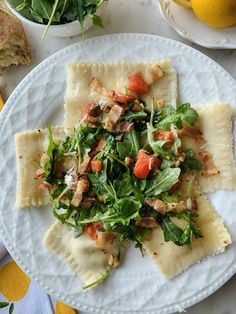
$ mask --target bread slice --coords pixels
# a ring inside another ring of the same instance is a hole
[[[14,64],[29,64],[31,61],[31,54],[25,34],[21,22],[12,14],[10,12],[3,0],[0,0],[0,75],[2,74],[4,69]]]

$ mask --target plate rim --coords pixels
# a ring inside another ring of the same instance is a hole
[[[165,22],[167,22],[170,27],[178,34],[183,38],[189,41],[202,47],[203,47],[211,49],[236,49],[236,43],[229,42],[228,45],[222,44],[220,44],[212,42],[212,44],[208,44],[208,43],[202,40],[198,39],[196,39],[190,35],[187,31],[183,31],[171,22],[170,19],[168,19],[164,6],[167,2],[168,5],[170,3],[169,0],[159,0],[158,3],[158,5],[161,16]]]
[[[118,38],[141,38],[143,39],[164,41],[177,47],[179,46],[183,46],[193,53],[198,55],[200,59],[204,59],[208,61],[225,76],[236,86],[236,81],[223,67],[201,52],[183,43],[167,38],[155,35],[134,33],[122,33],[118,34],[112,34],[94,37],[84,40],[88,43],[100,40],[110,40]],[[206,287],[201,291],[197,292],[197,294],[185,300],[185,299],[178,304],[172,305],[166,305],[164,309],[150,310],[143,313],[164,314],[172,313],[181,309],[186,308],[199,302],[210,295],[218,289],[234,275],[236,271],[236,264],[232,264],[224,276],[216,280],[210,287]],[[72,305],[74,303],[67,296],[65,297],[61,294],[50,288],[42,281],[40,279],[35,272],[31,272],[24,263],[7,238],[7,234],[5,233],[4,228],[0,228],[0,234],[1,238],[9,252],[13,256],[15,260],[30,278],[37,282],[41,288],[42,288],[56,299],[60,299],[65,303]],[[45,67],[50,61],[59,55],[71,50],[80,48],[83,42],[78,42],[61,49],[44,60],[31,71],[27,75],[19,84],[12,93],[5,105],[3,110],[0,115],[0,126],[2,125],[1,121],[3,121],[5,115],[10,107],[12,102],[14,102],[21,90],[21,87],[28,83],[26,82],[39,71]],[[115,314],[122,313],[122,311],[114,311],[110,312],[102,309],[97,309],[83,303],[76,302],[76,305],[82,310],[92,309],[94,313],[102,313],[106,314],[110,313]],[[138,313],[138,310],[134,312]],[[0,224],[1,226],[1,219]]]

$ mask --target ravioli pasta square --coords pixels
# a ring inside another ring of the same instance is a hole
[[[141,72],[143,77],[146,82],[150,82],[152,80],[151,75],[151,71],[159,71],[159,65],[164,72],[163,76],[152,84],[151,84],[150,89],[146,94],[142,95],[142,99],[146,102],[147,106],[150,106],[154,98],[158,100],[162,100],[165,104],[169,104],[176,105],[177,97],[177,75],[170,60],[163,60],[144,63],[130,63],[126,62],[114,64],[79,62],[68,65],[68,74],[67,87],[65,97],[65,127],[66,133],[73,131],[74,127],[78,124],[84,111],[83,107],[93,101],[99,100],[101,96],[90,90],[90,82],[93,77],[100,79],[107,90],[114,90],[125,94],[128,83],[128,77],[134,73]]]
[[[198,205],[197,213],[199,216],[195,218],[197,226],[200,228],[203,238],[193,239],[192,244],[192,250],[185,246],[178,246],[171,242],[165,242],[162,229],[159,227],[152,231],[151,241],[145,241],[143,246],[151,256],[163,274],[168,278],[172,278],[180,273],[184,271],[192,265],[200,261],[204,258],[208,256],[223,252],[227,246],[231,243],[231,237],[223,223],[223,221],[219,216],[205,195],[201,193],[199,188],[196,188],[195,194]],[[176,225],[177,221],[175,221]]]
[[[96,246],[94,240],[91,240],[87,233],[83,232],[78,238],[75,238],[73,232],[68,230],[64,227],[60,221],[55,222],[48,231],[44,239],[44,245],[55,254],[67,263],[74,271],[79,277],[86,286],[93,283],[99,279],[108,271],[109,267],[109,259],[112,254],[116,255],[118,254],[118,250],[115,244],[108,243],[101,248]]]
[[[183,137],[183,144],[186,149],[193,148],[197,157],[199,151],[206,151],[210,153],[213,159],[213,161],[219,171],[219,175],[210,176],[208,177],[199,175],[199,182],[203,192],[210,192],[221,189],[230,190],[236,188],[236,170],[233,152],[233,144],[232,121],[233,111],[228,103],[220,103],[206,105],[199,107],[195,107],[199,115],[199,127],[203,134],[206,143],[201,146],[197,144],[195,139]]]
[[[16,205],[18,208],[22,208],[34,206],[43,206],[49,204],[49,196],[47,191],[40,190],[39,186],[42,182],[42,178],[36,178],[36,171],[39,167],[40,159],[43,153],[47,151],[48,143],[48,136],[47,131],[42,129],[37,129],[39,130],[28,131],[16,134],[15,139],[16,145],[17,167],[17,194]],[[64,132],[62,127],[53,128],[53,135],[55,141],[60,141],[64,136]]]

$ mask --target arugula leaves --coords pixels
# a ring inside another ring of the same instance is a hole
[[[179,177],[181,171],[180,168],[168,168],[164,170],[156,177],[158,178],[151,180],[147,181],[147,185],[145,191],[145,195],[149,197],[154,196],[156,196],[171,189],[172,186],[178,181]]]
[[[50,184],[52,181],[53,177],[53,173],[55,161],[55,157],[58,150],[58,145],[54,143],[51,127],[49,124],[48,129],[48,133],[49,143],[47,151],[47,156],[48,154],[49,160],[45,163],[44,168],[45,174],[45,178]]]
[[[169,130],[172,124],[173,124],[179,129],[183,128],[183,123],[186,122],[190,124],[192,126],[194,126],[197,121],[198,117],[198,116],[197,112],[193,109],[189,103],[188,103],[180,105],[176,109],[172,106],[168,106],[163,109],[156,112],[154,118],[154,122],[155,127],[165,130]]]
[[[23,16],[30,20],[38,23],[47,25],[43,35],[44,39],[50,25],[57,24],[63,24],[78,20],[83,31],[83,25],[84,21],[87,16],[91,18],[93,22],[93,24],[99,27],[104,27],[101,19],[96,13],[97,9],[102,5],[105,0],[57,0],[53,1],[49,0],[7,0],[7,2]]]
[[[175,243],[176,245],[180,246],[187,245],[191,250],[191,243],[193,235],[196,239],[197,239],[203,236],[202,235],[199,229],[196,225],[193,219],[193,218],[197,216],[197,215],[190,211],[186,211],[184,212],[179,214],[171,213],[167,213],[162,219],[160,224],[162,229],[164,233],[164,238],[166,242],[171,241]],[[171,217],[176,217],[179,219],[185,220],[187,222],[185,227],[182,229],[176,225],[171,221]]]

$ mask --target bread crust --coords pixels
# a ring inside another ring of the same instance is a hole
[[[0,53],[8,58],[7,63],[12,64],[29,64],[31,61],[31,54],[26,36],[23,27],[21,23],[9,10],[3,0],[0,0]],[[8,55],[8,48],[10,51],[12,44],[13,46],[15,42],[19,49],[19,53],[17,58],[13,56],[9,51]],[[0,71],[6,67],[4,62],[0,61]]]

